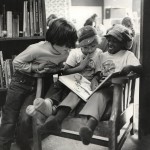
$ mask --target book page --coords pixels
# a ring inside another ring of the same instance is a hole
[[[91,94],[92,93],[90,85],[91,85],[91,82],[89,81],[80,74],[79,73],[75,73],[77,74],[74,74],[62,76],[59,77],[59,81],[66,85],[69,88],[80,97],[85,101],[86,101]]]
[[[96,89],[92,91],[91,88],[91,82],[81,75],[82,74],[77,73],[69,75],[61,76],[59,77],[59,81],[61,82],[69,88],[80,97],[85,101],[87,101],[88,98],[99,89],[103,87],[107,82],[109,80],[113,77],[116,77],[120,75],[120,72],[116,72],[114,73],[113,73],[108,76],[98,85]]]

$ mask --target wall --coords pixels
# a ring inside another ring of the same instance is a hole
[[[107,29],[111,27],[112,25],[117,23],[121,23],[122,18],[123,18],[128,15],[128,16],[132,16],[132,0],[104,0],[104,20],[103,22],[105,26]]]
[[[127,8],[132,9],[132,0],[104,0],[104,6],[107,7],[118,8],[122,8],[120,7],[124,8]]]
[[[46,18],[51,14],[55,14],[59,17],[64,17],[68,19],[69,20],[74,23],[77,29],[81,28],[86,20],[88,18],[94,14],[95,13],[97,14],[100,20],[102,20],[102,4],[103,0],[45,0],[46,14]]]
[[[63,17],[69,19],[69,14],[71,2],[71,0],[45,0],[46,15],[46,19],[50,14],[55,14],[59,17]]]
[[[103,4],[103,0],[71,0],[72,6],[102,6]]]
[[[70,11],[71,9],[70,14],[70,19],[75,25],[78,30],[79,28],[83,27],[84,24],[87,19],[87,18],[91,17],[95,12],[97,14],[99,19],[101,20],[102,18],[102,10],[101,6],[85,6],[87,7],[81,6],[71,6]]]

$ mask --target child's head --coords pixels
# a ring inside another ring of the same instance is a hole
[[[130,29],[131,30],[131,34],[134,38],[135,34],[135,30],[133,28],[133,20],[129,17],[124,17],[122,20],[121,24],[126,27]]]
[[[65,46],[67,48],[75,48],[75,46],[77,39],[77,33],[75,27],[69,22],[63,18],[60,18],[52,20],[49,26],[49,28],[46,33],[46,40],[50,42],[52,45],[56,45],[61,47]]]
[[[125,17],[122,19],[122,23],[121,21],[122,25],[123,25],[128,28],[129,28],[133,27],[133,23],[131,18],[129,17]]]
[[[99,38],[97,34],[97,32],[95,28],[91,26],[86,26],[82,28],[78,31],[78,39],[79,45],[77,46],[82,48],[81,49],[83,53],[84,54],[86,55],[94,52],[96,49],[99,42]]]
[[[122,25],[120,25],[118,24],[111,28],[105,36],[107,38],[108,42],[108,52],[112,54],[114,54],[121,50],[125,50],[129,49],[132,45],[132,38],[130,34],[128,29]]]
[[[47,26],[51,25],[50,24],[50,20],[51,22],[52,20],[57,18],[58,17],[54,14],[51,14],[47,19],[46,24],[47,22]]]

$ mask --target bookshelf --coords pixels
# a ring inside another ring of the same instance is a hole
[[[3,57],[4,62],[8,59],[12,59],[12,56],[17,55],[25,49],[29,45],[40,41],[45,40],[46,28],[46,21],[45,4],[45,0],[0,0],[0,52],[1,50]],[[4,99],[6,91],[7,91],[7,86],[0,86],[0,95],[4,95],[3,98]],[[2,65],[1,62],[0,60],[0,65]]]

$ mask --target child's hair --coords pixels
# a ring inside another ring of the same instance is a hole
[[[78,32],[78,43],[79,41],[78,47],[82,47],[93,43],[98,44],[99,44],[99,38],[97,32],[95,28],[89,25],[87,26],[85,26],[81,28]]]
[[[97,22],[96,21],[97,14],[93,14],[92,16],[85,21],[84,26],[90,25],[91,26],[95,25],[93,24]]]
[[[55,14],[51,14],[47,19],[47,26],[49,26],[51,20],[58,18],[57,17]]]
[[[124,26],[120,24],[117,24],[110,29],[109,30],[105,36],[106,38],[110,38],[108,37],[112,36],[122,43],[123,47],[125,50],[130,49],[130,46],[131,48],[133,42],[131,34],[129,33],[129,29]]]
[[[50,42],[53,46],[55,44],[59,46],[65,46],[69,48],[75,48],[75,46],[77,39],[77,32],[74,26],[69,22],[65,19],[63,18],[60,18],[52,20],[49,26],[49,28],[46,33],[46,40]]]
[[[91,25],[89,26],[93,26],[93,21],[90,17],[89,20],[88,18],[84,24],[84,26]]]
[[[134,37],[135,35],[135,31],[133,27],[133,22],[131,18],[129,17],[124,17],[121,23],[121,24],[130,29],[131,29],[132,33],[131,35]]]

